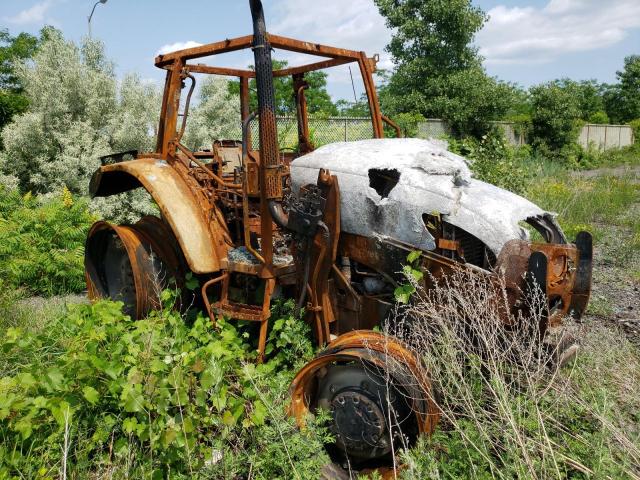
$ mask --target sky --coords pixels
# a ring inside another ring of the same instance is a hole
[[[622,69],[624,57],[635,53],[640,55],[640,0],[472,0],[490,16],[488,21],[475,40],[489,74],[525,87],[558,78],[589,79],[611,83],[615,82],[615,71]],[[92,35],[105,43],[108,56],[115,62],[118,75],[136,71],[143,79],[161,84],[165,74],[153,65],[154,57],[159,53],[252,33],[248,0],[109,0],[97,6],[91,24]],[[371,0],[263,0],[268,30],[272,33],[380,55],[379,68],[390,68],[394,65],[384,49],[392,34]],[[0,0],[0,26],[15,34],[24,31],[35,34],[45,25],[52,25],[62,30],[66,38],[78,41],[88,33],[87,18],[96,0]],[[333,98],[354,98],[348,67],[342,66],[329,70],[329,91]],[[251,51],[218,57],[212,64],[243,68],[252,63]],[[284,54],[278,51],[273,57],[287,60],[292,64],[300,64],[306,59],[297,54]],[[356,94],[363,92],[362,84],[354,70]]]

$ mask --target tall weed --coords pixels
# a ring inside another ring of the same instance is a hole
[[[528,301],[528,314],[510,317],[509,328],[504,322],[504,312],[510,310],[506,290],[492,281],[461,269],[447,278],[436,282],[434,289],[424,290],[408,275],[415,289],[414,298],[386,328],[389,333],[401,339],[421,357],[436,391],[433,398],[441,409],[442,419],[439,430],[402,455],[404,478],[496,478],[515,479],[585,478],[636,478],[640,473],[640,437],[637,427],[629,429],[629,423],[636,424],[638,402],[630,392],[640,384],[640,376],[625,366],[620,374],[607,372],[607,367],[629,355],[628,364],[637,366],[640,356],[623,341],[611,335],[602,336],[603,342],[597,344],[590,338],[574,364],[562,371],[553,363],[555,345],[537,341],[544,308],[544,295],[532,295]]]

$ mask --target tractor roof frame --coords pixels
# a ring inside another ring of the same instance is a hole
[[[197,73],[239,77],[243,88],[250,78],[255,78],[255,71],[248,69],[238,69],[201,64],[186,63],[190,60],[253,48],[254,36],[248,35],[159,55],[155,59],[156,67],[167,70],[168,74],[160,129],[165,141],[159,140],[159,147],[164,151],[168,147],[169,137],[175,134],[175,129],[171,126],[166,130],[162,124],[164,120],[176,121],[177,105],[173,108],[169,104],[173,103],[166,94],[180,89],[179,78],[182,74]],[[379,56],[367,57],[366,52],[344,49],[271,34],[267,34],[271,47],[288,51],[328,58],[324,60],[300,66],[290,67],[273,71],[273,77],[298,76],[309,72],[352,63],[358,64],[363,81],[371,115],[374,138],[384,138],[383,122],[393,123],[382,115],[373,78]],[[249,113],[243,107],[241,114],[243,121]],[[170,75],[173,71],[177,75]]]
[[[363,61],[370,72],[375,72],[378,55],[370,58],[363,52],[333,47],[294,39],[276,35],[268,34],[270,45],[274,48],[279,48],[283,50],[328,58],[329,60],[273,71],[274,77],[280,77],[313,71],[351,63]],[[253,48],[253,34],[222,41],[160,55],[155,58],[155,65],[160,68],[171,69],[173,64],[180,61],[190,72],[254,78],[256,73],[252,70],[217,67],[200,64],[186,64],[188,60]]]

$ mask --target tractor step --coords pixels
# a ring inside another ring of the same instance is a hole
[[[270,315],[271,299],[275,286],[276,282],[275,278],[271,278],[265,279],[265,287],[262,305],[250,305],[234,302],[229,300],[229,283],[232,271],[224,271],[221,275],[205,283],[202,288],[202,296],[210,318],[214,325],[216,321],[216,315],[222,315],[231,319],[260,322],[260,329],[258,343],[258,363],[262,363],[264,359],[264,355],[268,326],[268,322]],[[221,282],[221,291],[220,300],[210,304],[207,294],[208,289],[213,285]]]

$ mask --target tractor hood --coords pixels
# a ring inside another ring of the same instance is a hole
[[[441,215],[442,219],[470,233],[483,242],[497,255],[505,243],[514,239],[528,240],[528,232],[518,224],[531,218],[552,218],[549,214],[522,197],[496,186],[474,179],[464,158],[446,150],[445,142],[416,139],[375,139],[353,142],[343,142],[326,145],[293,161],[290,168],[293,189],[297,192],[302,185],[316,183],[319,169],[326,169],[338,177],[341,196],[341,229],[345,232],[365,236],[381,236],[396,239],[421,249],[432,250],[436,247],[434,238],[426,229],[422,214]]]

